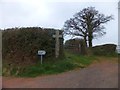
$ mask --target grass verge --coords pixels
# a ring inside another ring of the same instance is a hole
[[[56,74],[67,71],[72,70],[76,68],[83,68],[87,66],[93,62],[95,60],[96,60],[95,56],[84,56],[73,54],[66,52],[65,51],[65,56],[67,56],[63,59],[58,59],[45,62],[41,65],[42,64],[38,63],[35,65],[28,66],[26,67],[20,72],[16,75],[15,74],[17,70],[14,68],[11,73],[11,75],[19,77],[34,77],[42,75],[52,74]]]

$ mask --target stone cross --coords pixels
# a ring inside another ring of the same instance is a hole
[[[59,42],[59,38],[63,36],[59,34],[59,30],[56,30],[56,34],[52,36],[54,37],[56,42],[55,47],[55,57],[58,58],[59,54],[60,43]]]

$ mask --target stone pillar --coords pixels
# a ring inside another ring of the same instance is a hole
[[[59,35],[59,30],[56,30],[56,34],[52,36],[54,37],[56,42],[55,45],[55,57],[58,58],[59,57],[59,53],[60,45],[59,38],[63,36],[61,35]]]

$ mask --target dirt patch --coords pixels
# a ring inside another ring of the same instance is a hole
[[[118,67],[117,58],[112,58],[112,60],[103,60],[106,58],[100,58],[103,59],[98,62],[94,62],[93,64],[88,67],[87,68],[74,70],[60,74],[55,75],[41,76],[34,78],[23,78],[7,77],[3,77],[3,88],[117,88],[118,86]]]

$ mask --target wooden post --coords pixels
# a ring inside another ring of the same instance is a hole
[[[56,42],[55,47],[55,57],[58,58],[59,56],[59,51],[60,47],[59,38],[63,36],[61,35],[59,35],[59,30],[56,30],[56,35],[53,35],[53,37],[54,37]]]

